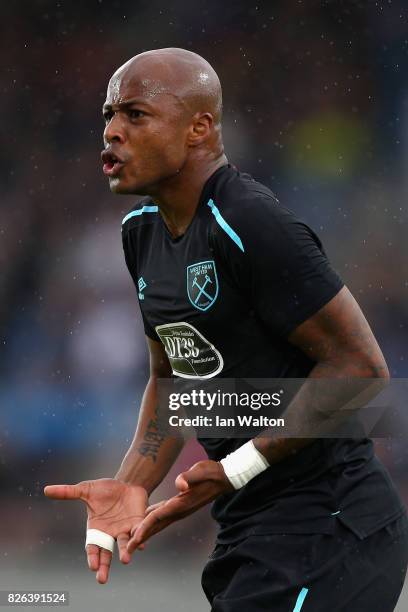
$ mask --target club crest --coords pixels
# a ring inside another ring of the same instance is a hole
[[[195,263],[187,267],[187,291],[190,302],[196,308],[204,312],[213,305],[218,295],[219,286],[214,260]]]

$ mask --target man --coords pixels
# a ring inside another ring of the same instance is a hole
[[[253,440],[201,439],[209,457],[175,479],[179,493],[169,500],[146,509],[148,497],[166,475],[182,447],[181,438],[165,436],[157,420],[157,378],[174,375],[182,378],[241,377],[332,379],[388,377],[387,366],[369,326],[353,297],[329,264],[319,240],[311,230],[277,202],[270,190],[228,165],[221,135],[221,86],[212,67],[200,56],[182,49],[161,49],[137,55],[117,70],[109,82],[103,113],[105,120],[103,168],[113,192],[147,196],[123,219],[122,232],[126,263],[137,288],[150,354],[150,373],[134,439],[115,478],[45,487],[45,495],[58,499],[83,499],[88,508],[87,562],[101,584],[107,582],[114,538],[118,544],[120,561],[128,563],[133,552],[155,533],[213,500],[213,515],[221,526],[216,547],[203,573],[203,586],[214,612],[268,610],[301,612],[336,610],[382,612],[393,610],[403,584],[407,560],[407,526],[404,508],[368,439],[312,439],[311,415],[317,418],[306,385],[296,394],[288,409],[305,435],[298,438],[257,437]],[[318,413],[334,412],[329,400],[322,400]],[[198,360],[187,357],[194,350]]]

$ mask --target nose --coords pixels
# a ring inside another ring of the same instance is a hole
[[[123,143],[125,142],[125,131],[123,123],[118,113],[115,113],[105,127],[103,135],[104,141],[107,144],[114,142]]]

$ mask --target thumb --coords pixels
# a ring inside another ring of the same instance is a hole
[[[52,499],[67,500],[80,499],[85,497],[85,493],[81,484],[81,483],[73,485],[62,484],[56,485],[49,485],[44,487],[44,495]]]
[[[188,477],[186,477],[186,473],[182,473],[177,476],[177,477],[175,481],[176,488],[181,492],[188,491],[189,487]]]
[[[181,492],[187,491],[190,487],[190,486],[206,480],[207,476],[202,466],[198,462],[188,470],[179,474],[176,479],[175,484],[178,490]]]

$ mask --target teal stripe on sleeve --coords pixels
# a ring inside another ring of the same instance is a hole
[[[211,210],[211,211],[220,227],[224,230],[231,239],[235,242],[242,252],[244,252],[244,248],[242,242],[240,238],[237,234],[225,220],[222,216],[219,210],[211,198],[207,203]]]

